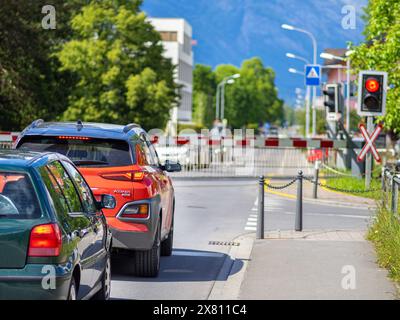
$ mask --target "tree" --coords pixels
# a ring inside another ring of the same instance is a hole
[[[216,80],[216,76],[211,67],[199,64],[195,66],[193,74],[193,121],[198,124],[204,127],[210,127],[212,123],[215,118],[215,99],[217,82]]]
[[[69,106],[62,116],[63,120],[73,120],[96,121],[118,123],[137,122],[147,129],[164,127],[169,117],[169,112],[176,102],[177,98],[177,87],[173,80],[174,67],[169,59],[163,58],[163,49],[160,36],[146,19],[146,15],[140,11],[141,0],[96,0],[85,5],[72,19],[73,38],[62,46],[57,55],[61,63],[61,71],[70,71],[80,79],[69,97]]]
[[[20,130],[36,118],[53,119],[66,108],[69,89],[75,80],[69,73],[57,71],[59,64],[57,59],[52,54],[54,48],[61,42],[69,36],[71,31],[68,24],[71,15],[79,5],[79,0],[70,1],[66,3],[60,0],[53,0],[52,4],[57,10],[57,28],[53,30],[44,30],[41,23],[44,16],[41,8],[49,2],[42,0],[19,0],[9,1],[1,0],[0,22],[0,129],[5,130]]]
[[[397,0],[374,0],[369,2],[366,8],[365,13],[366,26],[364,32],[366,38],[366,42],[354,48],[355,52],[351,57],[353,67],[358,71],[363,69],[385,71],[389,72],[389,83],[394,87],[388,91],[387,100],[387,114],[384,119],[386,129],[396,134],[400,133],[400,66],[399,62],[400,52],[400,40],[399,42],[400,26],[399,20],[400,12],[400,2]]]
[[[228,66],[224,66],[216,69],[217,79],[221,79],[227,75],[231,75],[235,73],[240,73],[241,77],[235,81],[235,83],[226,87],[226,100],[225,111],[226,117],[232,126],[237,128],[251,124],[268,121],[272,123],[277,122],[281,123],[284,119],[283,101],[278,98],[277,90],[275,86],[275,75],[273,69],[264,67],[262,60],[259,58],[252,58],[243,62],[240,70]]]

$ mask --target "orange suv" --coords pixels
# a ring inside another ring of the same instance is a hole
[[[44,152],[57,152],[66,156],[72,160],[86,179],[96,198],[100,199],[102,194],[112,194],[116,199],[117,204],[115,209],[105,209],[104,213],[113,235],[113,247],[118,253],[134,252],[135,263],[134,270],[137,275],[151,277],[157,276],[160,268],[160,255],[168,256],[172,254],[173,243],[175,199],[173,186],[170,178],[166,172],[175,172],[181,170],[181,166],[177,163],[168,162],[164,165],[160,164],[157,153],[146,132],[136,124],[131,124],[124,126],[107,124],[75,122],[65,123],[55,122],[47,123],[42,120],[36,120],[20,134],[15,143],[15,148]]]

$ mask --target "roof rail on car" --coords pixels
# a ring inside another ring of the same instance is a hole
[[[44,124],[44,120],[42,119],[38,119],[34,121],[33,121],[29,127],[31,129],[35,128],[42,124],[43,122]]]
[[[127,133],[134,128],[141,128],[140,125],[133,123],[126,125],[123,130],[124,133]]]
[[[77,130],[80,131],[83,129],[83,122],[81,120],[77,120],[76,127],[77,125]]]

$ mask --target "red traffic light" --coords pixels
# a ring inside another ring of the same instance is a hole
[[[370,78],[366,80],[365,87],[370,93],[374,93],[378,91],[380,87],[380,84],[378,80],[374,78]]]

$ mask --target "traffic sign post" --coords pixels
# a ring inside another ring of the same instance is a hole
[[[381,158],[379,154],[375,145],[375,142],[381,132],[383,128],[380,124],[374,129],[373,121],[373,117],[367,117],[367,129],[364,124],[360,124],[359,128],[361,132],[364,137],[366,142],[364,147],[358,156],[357,160],[360,162],[366,159],[365,180],[365,188],[368,190],[371,184],[372,164],[372,155],[379,164],[381,162]]]
[[[306,65],[305,68],[305,82],[306,86],[320,86],[321,82],[321,66],[319,65]]]

